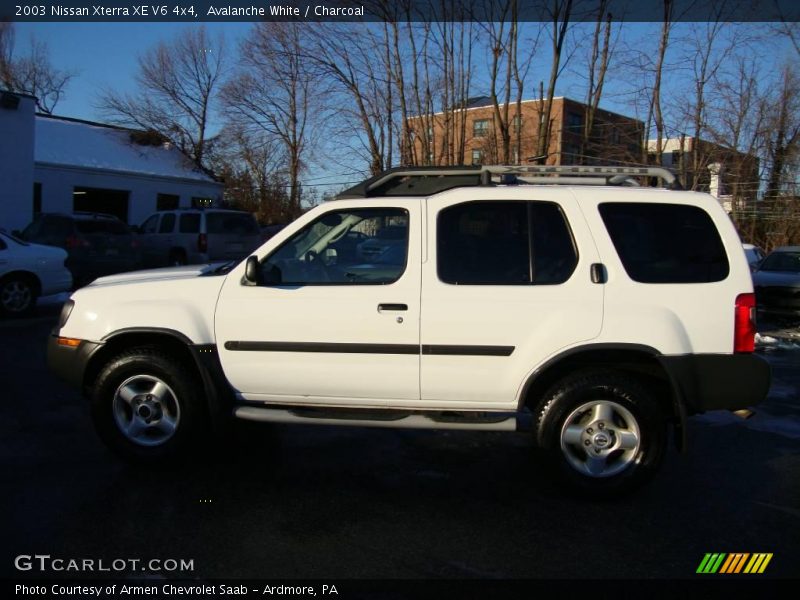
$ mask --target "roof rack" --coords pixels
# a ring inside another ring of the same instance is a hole
[[[587,166],[583,165],[567,166],[532,165],[514,166],[479,166],[426,167],[398,167],[387,170],[340,193],[336,198],[342,199],[388,196],[427,196],[458,187],[529,184],[635,186],[640,185],[635,177],[659,178],[668,189],[682,189],[675,175],[666,168],[647,166]]]

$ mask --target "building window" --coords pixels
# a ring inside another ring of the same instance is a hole
[[[512,163],[516,165],[519,164],[519,152],[517,147],[512,148]]]
[[[620,132],[618,128],[611,125],[610,130],[610,142],[613,144],[620,144]]]
[[[179,196],[170,194],[163,194],[159,193],[157,196],[157,205],[156,209],[159,211],[166,210],[176,210],[179,206]]]
[[[41,206],[42,198],[42,184],[36,181],[33,188],[33,215],[34,217],[42,212]]]
[[[578,132],[583,125],[583,116],[578,113],[567,112],[567,128],[574,132]]]
[[[432,151],[427,153],[427,160],[428,164],[433,165],[435,161],[435,157],[433,152]]]
[[[489,119],[481,119],[473,121],[473,137],[483,137],[487,135],[489,130]]]
[[[112,215],[127,223],[128,219],[129,199],[130,192],[125,190],[117,190],[83,187],[75,187],[73,190],[73,211],[78,212],[91,212]]]
[[[429,140],[433,139],[434,135],[434,130],[432,126],[429,126],[427,129],[427,135]]]
[[[482,149],[472,149],[472,164],[482,164],[484,154]]]
[[[516,134],[520,133],[521,129],[521,119],[519,115],[515,115],[512,121],[512,129]]]
[[[192,197],[192,208],[210,208],[213,204],[213,199],[206,197]]]

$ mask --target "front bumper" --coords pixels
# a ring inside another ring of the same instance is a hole
[[[54,330],[49,337],[47,347],[47,362],[49,369],[61,378],[77,388],[82,388],[85,372],[89,361],[96,351],[104,345],[100,343],[82,340],[78,346],[72,347],[58,344],[58,330]]]
[[[657,358],[668,374],[676,391],[681,395],[689,414],[699,413],[712,410],[739,410],[758,404],[767,397],[771,381],[771,372],[769,364],[760,356],[753,354],[734,354],[730,355],[698,354],[699,355],[661,356]]]

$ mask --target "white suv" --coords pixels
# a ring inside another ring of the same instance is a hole
[[[674,176],[664,169],[603,167],[466,167],[391,170],[306,213],[239,264],[169,269],[105,277],[74,293],[48,346],[51,368],[86,391],[99,434],[110,447],[127,458],[154,460],[186,453],[206,434],[208,423],[229,415],[253,421],[447,429],[529,431],[554,470],[572,484],[603,494],[627,489],[646,480],[660,465],[671,424],[683,449],[687,415],[715,409],[742,410],[765,399],[771,378],[767,363],[754,354],[754,296],[748,265],[733,225],[716,200],[706,194],[636,186],[633,177],[660,177],[674,186]],[[357,250],[371,239],[381,240],[389,227],[396,245],[372,259]]]

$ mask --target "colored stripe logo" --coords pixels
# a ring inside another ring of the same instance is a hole
[[[764,573],[767,566],[773,557],[773,553],[706,553],[696,571],[699,574],[759,574]]]

